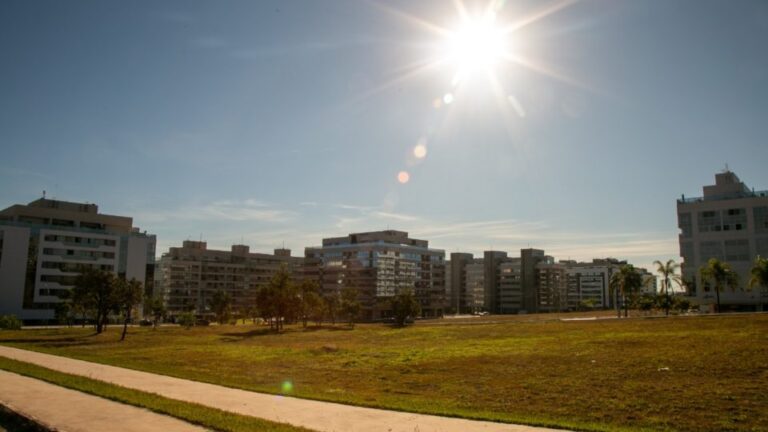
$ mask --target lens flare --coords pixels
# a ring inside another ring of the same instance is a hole
[[[400,171],[397,176],[398,182],[402,183],[400,184],[405,184],[409,182],[410,178],[409,172],[405,171]]]
[[[443,103],[447,105],[451,104],[454,100],[454,97],[452,93],[446,93],[443,97]]]
[[[287,394],[292,392],[293,390],[293,383],[289,380],[285,380],[281,385],[281,387],[282,393]]]
[[[413,152],[414,156],[419,159],[423,159],[427,154],[427,149],[425,145],[421,143],[419,143],[414,147]]]

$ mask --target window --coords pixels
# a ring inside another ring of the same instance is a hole
[[[763,206],[761,207],[754,207],[753,212],[755,227],[755,233],[768,233],[768,206]]]
[[[762,238],[757,238],[756,241],[756,254],[762,257],[768,257],[768,237],[764,237]]]
[[[681,256],[685,263],[694,263],[694,247],[692,242],[681,242],[680,249]]]
[[[678,226],[681,231],[681,235],[684,237],[691,237],[692,233],[692,222],[691,213],[680,213],[678,216]]]
[[[746,228],[747,224],[747,218],[746,209],[742,208],[737,208],[733,209],[730,209],[723,211],[723,230],[741,230]]]
[[[749,241],[746,239],[739,239],[737,240],[727,240],[724,242],[725,250],[725,260],[730,262],[731,261],[750,261],[749,246]]]
[[[73,227],[75,226],[75,222],[71,220],[53,219],[52,218],[51,224],[57,226],[62,226]]]
[[[723,260],[723,247],[722,242],[716,241],[708,241],[704,242],[701,242],[699,247],[700,251],[699,255],[702,262],[709,260],[711,258],[715,258],[719,260]]]
[[[709,232],[721,231],[721,218],[719,212],[711,211],[703,211],[698,213],[698,229],[700,233]]]

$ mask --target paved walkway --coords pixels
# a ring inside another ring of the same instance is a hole
[[[8,347],[0,345],[0,356],[35,364],[51,369],[67,373],[84,376],[147,392],[155,393],[173,399],[200,404],[227,411],[321,431],[335,432],[350,431],[381,432],[534,432],[556,431],[551,429],[409,413],[360,407],[252,392],[89,362]]]
[[[38,380],[0,370],[0,403],[9,409],[31,419],[49,429],[73,432],[109,431],[114,432],[203,432],[207,429],[167,416],[155,413],[145,409],[123,404],[61,387]]]

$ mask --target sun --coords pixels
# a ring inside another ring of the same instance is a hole
[[[491,70],[503,60],[509,48],[508,34],[496,24],[495,14],[485,14],[478,17],[465,17],[458,29],[449,33],[445,40],[445,61],[456,69],[457,73],[463,74]]]

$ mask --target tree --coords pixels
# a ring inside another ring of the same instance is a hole
[[[639,296],[636,300],[636,307],[640,310],[646,313],[650,313],[657,304],[657,300],[656,296],[647,293]]]
[[[762,309],[764,299],[768,290],[768,259],[757,256],[753,266],[751,269],[751,276],[747,286],[751,289],[757,286],[761,286],[760,301],[760,309]]]
[[[71,315],[72,311],[70,302],[59,302],[54,305],[54,316],[57,323],[61,325],[66,325],[70,328],[72,324],[71,319]]]
[[[276,310],[274,298],[275,298],[275,294],[271,284],[267,284],[259,289],[256,296],[257,308],[263,317],[269,324],[271,329],[275,329],[275,323],[273,319],[276,315]]]
[[[705,265],[701,267],[699,271],[705,291],[710,290],[710,284],[712,284],[711,288],[714,288],[716,296],[716,312],[720,312],[721,307],[720,302],[720,292],[727,287],[734,291],[739,287],[739,281],[738,274],[734,272],[730,265],[715,258],[711,258]]]
[[[307,295],[306,299],[309,317],[315,322],[317,326],[322,326],[322,323],[325,316],[326,306],[323,298],[319,292],[312,292]]]
[[[228,292],[218,290],[208,301],[209,305],[213,311],[219,324],[223,324],[229,321],[231,315],[232,299]]]
[[[354,328],[354,323],[360,312],[361,306],[358,297],[358,291],[355,287],[349,286],[343,289],[341,293],[341,298],[340,307],[342,314],[347,316],[349,325]]]
[[[674,296],[672,303],[672,307],[679,313],[683,313],[687,312],[691,307],[691,302],[686,298],[682,296]]]
[[[390,304],[395,320],[396,325],[401,326],[405,325],[408,317],[417,317],[421,312],[421,308],[419,303],[411,290],[405,290],[391,298]]]
[[[329,292],[325,293],[323,297],[325,308],[328,314],[328,316],[331,320],[333,325],[335,325],[339,307],[341,301],[339,291],[335,289]]]
[[[318,315],[318,311],[321,307],[322,300],[319,294],[319,286],[316,281],[309,279],[304,279],[301,283],[298,292],[299,296],[298,313],[298,317],[303,321],[303,327],[307,327],[307,323],[309,319]]]
[[[195,325],[196,318],[193,312],[188,311],[180,314],[177,318],[178,324],[188,330]]]
[[[54,316],[58,324],[70,326],[71,328],[75,315],[75,309],[71,300],[71,291],[69,290],[59,291],[58,296],[62,301],[54,305]]]
[[[122,279],[116,279],[113,281],[114,287],[113,299],[115,308],[118,312],[123,314],[123,321],[124,325],[120,340],[123,341],[126,336],[128,324],[131,318],[132,311],[134,307],[141,302],[143,293],[142,283],[132,277],[129,281]]]
[[[22,326],[22,321],[14,315],[0,315],[0,329],[11,330],[21,330]]]
[[[100,335],[106,328],[109,313],[114,307],[115,275],[110,272],[88,268],[84,268],[80,274],[76,277],[75,285],[72,289],[71,300],[74,305],[94,317],[95,323],[96,333]]]
[[[164,319],[167,313],[167,310],[164,303],[162,298],[149,295],[145,299],[144,306],[145,304],[145,312],[148,312],[153,319],[153,329],[156,329],[159,324],[160,320]]]
[[[252,305],[246,308],[245,311],[245,317],[246,317],[252,320],[252,324],[256,323],[257,318],[260,318],[260,312],[258,307],[256,304],[252,304]]]
[[[612,297],[616,297],[617,311],[620,319],[621,313],[618,300],[620,294],[624,307],[625,317],[628,316],[628,297],[632,295],[642,287],[643,283],[642,277],[632,264],[627,264],[621,266],[618,272],[613,274],[610,280],[609,287]]]
[[[676,270],[681,266],[672,259],[669,259],[665,264],[658,260],[654,261],[654,265],[656,265],[656,270],[659,274],[661,278],[661,286],[663,295],[666,297],[665,301],[662,305],[665,310],[665,315],[669,316],[669,312],[671,305],[671,294],[670,296],[671,285],[674,281],[678,285],[682,284],[680,276],[676,274]]]
[[[279,332],[283,329],[285,321],[290,319],[297,314],[299,300],[298,289],[291,279],[290,273],[286,265],[282,265],[278,271],[273,276],[269,283],[261,288],[257,295],[257,303],[259,308],[265,316],[269,318],[270,322],[270,327]]]

